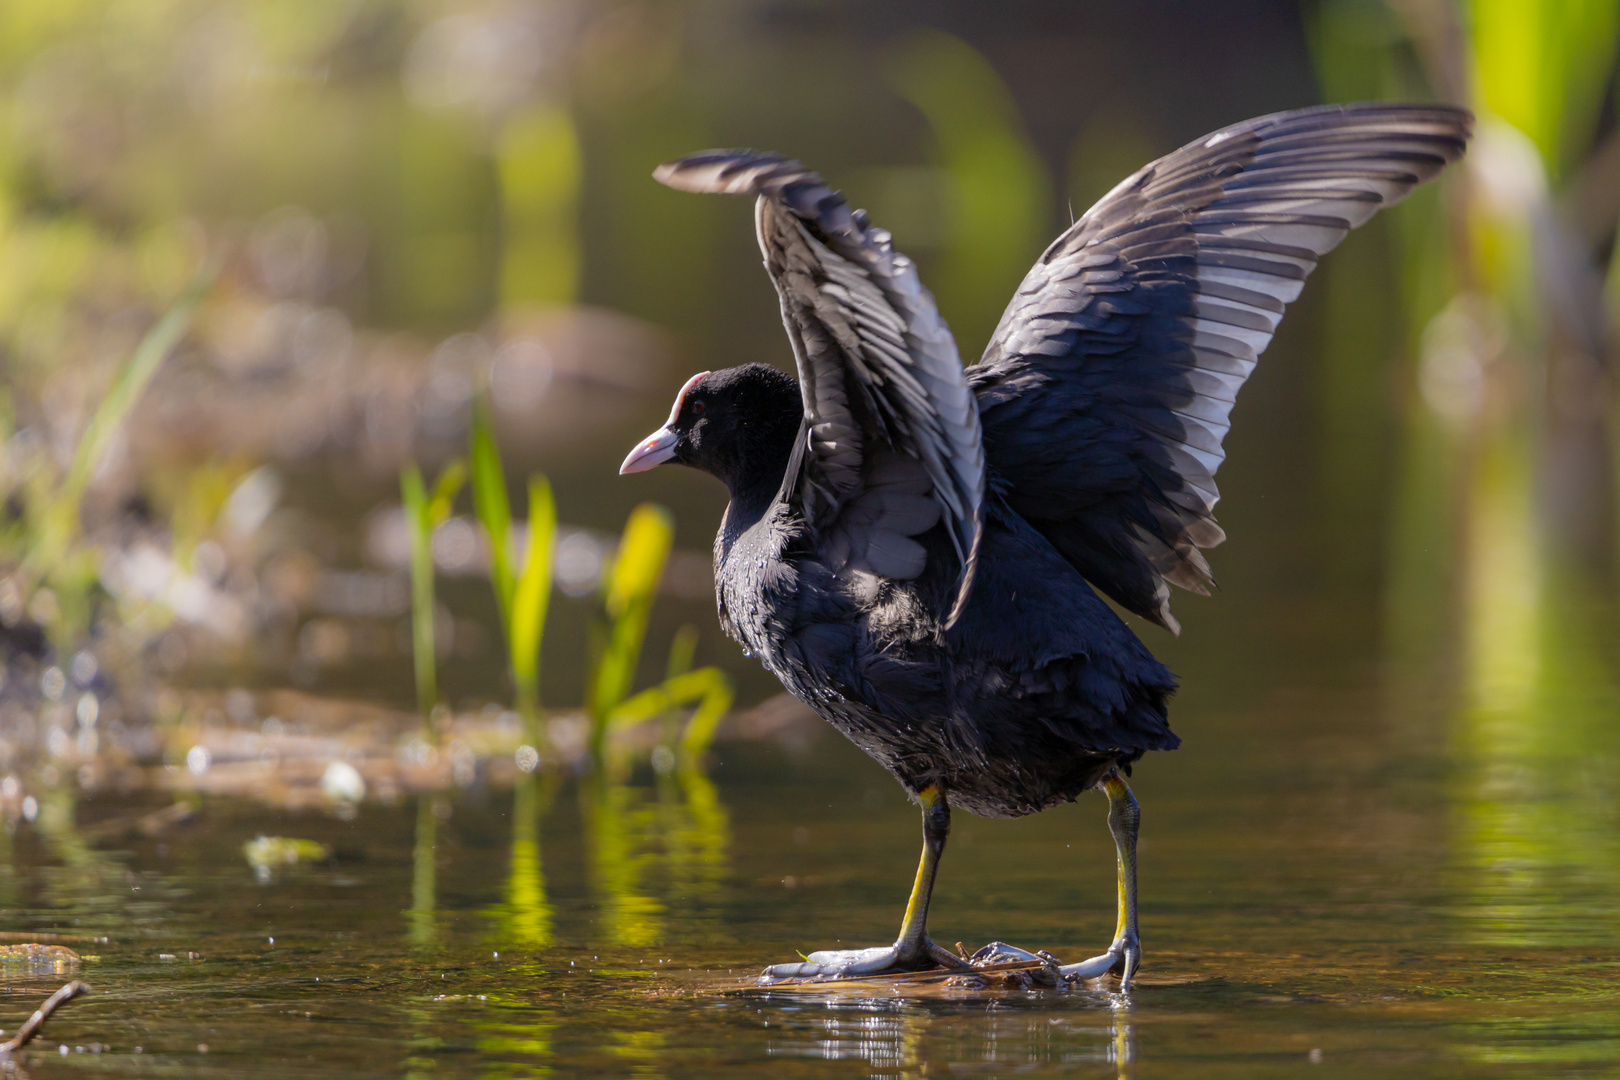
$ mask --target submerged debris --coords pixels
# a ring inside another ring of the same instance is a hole
[[[1045,950],[1033,952],[1000,942],[992,942],[966,957],[956,967],[941,967],[912,972],[897,972],[850,976],[777,977],[761,976],[757,983],[762,986],[787,989],[813,987],[820,990],[844,986],[863,988],[878,984],[900,988],[923,987],[957,991],[992,991],[1049,989],[1064,990],[1086,980],[1070,980],[1063,977],[1061,961]]]
[[[325,860],[331,856],[331,849],[326,845],[309,840],[261,835],[243,845],[244,856],[261,882],[270,881],[276,869]]]
[[[997,941],[986,945],[967,958],[967,963],[979,970],[968,974],[957,973],[943,984],[952,989],[1065,989],[1071,982],[1063,977],[1061,961],[1044,949],[1034,953]]]
[[[288,810],[323,809],[346,817],[363,801],[391,805],[402,798],[472,786],[506,788],[536,769],[578,770],[587,760],[591,720],[580,711],[550,711],[542,715],[542,746],[529,745],[519,714],[495,705],[437,716],[438,743],[425,739],[422,718],[415,712],[288,689],[180,690],[156,685],[125,702],[112,692],[95,698],[96,709],[83,708],[91,692],[61,692],[62,700],[43,707],[7,697],[15,681],[0,675],[0,829],[35,823],[51,791],[67,785],[82,791],[170,791],[175,801],[158,809],[81,823],[84,835],[99,842],[162,838],[202,817],[208,795],[237,797]],[[798,753],[828,733],[825,723],[806,707],[783,694],[752,708],[728,714],[719,724],[717,739],[771,742]],[[612,747],[650,758],[665,737],[662,717],[611,732]],[[73,688],[67,673],[50,667],[50,689]],[[72,678],[97,677],[89,663],[75,663]],[[34,676],[31,693],[46,679]]]
[[[59,973],[79,964],[81,958],[73,949],[60,945],[50,945],[31,942],[18,944],[0,945],[0,965],[25,965],[32,969],[53,971]]]

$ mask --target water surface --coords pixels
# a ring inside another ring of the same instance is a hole
[[[1620,1059],[1620,954],[1613,886],[1612,780],[1491,802],[1493,821],[1477,821],[1455,730],[1428,749],[1391,731],[1385,694],[1288,678],[1269,684],[1250,673],[1183,696],[1184,750],[1139,764],[1146,962],[1136,991],[897,994],[884,984],[837,992],[760,991],[751,981],[760,965],[821,946],[885,941],[893,932],[913,868],[916,812],[876,767],[831,733],[796,751],[773,743],[721,743],[710,783],[633,771],[622,785],[553,777],[525,790],[514,844],[514,792],[473,787],[436,800],[364,805],[356,817],[270,811],[246,801],[210,797],[196,820],[151,838],[125,825],[163,802],[147,794],[47,798],[37,823],[17,827],[2,887],[9,928],[79,936],[95,993],[59,1014],[25,1059],[31,1074],[87,1069],[121,1074],[555,1076],[1292,1075],[1492,1076],[1611,1075]],[[958,814],[935,904],[935,937],[973,947],[995,937],[1075,959],[1098,950],[1111,936],[1114,881],[1101,796],[1013,823]],[[256,875],[240,846],[263,832],[324,842],[331,858]],[[60,975],[7,973],[8,1023],[17,1023]]]

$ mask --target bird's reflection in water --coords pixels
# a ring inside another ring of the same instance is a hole
[[[1112,1040],[1109,1052],[1109,1058],[1115,1066],[1116,1076],[1123,1080],[1134,1080],[1136,1073],[1136,1037],[1133,1010],[1128,1000],[1121,999],[1113,1004],[1111,1024],[1112,1030]]]
[[[1127,1000],[1113,998],[1104,1011],[1062,1012],[1021,1008],[1022,1002],[991,999],[984,1007],[943,1018],[937,1008],[904,1001],[823,1001],[773,1014],[766,1012],[768,1024],[783,1033],[767,1043],[772,1056],[867,1062],[872,1080],[926,1076],[938,1071],[990,1067],[1018,1069],[1036,1066],[1112,1065],[1118,1080],[1135,1080],[1137,1049],[1133,1009]]]

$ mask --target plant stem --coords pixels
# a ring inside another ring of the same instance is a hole
[[[434,573],[431,543],[432,530],[428,518],[428,501],[420,470],[413,464],[401,472],[401,495],[411,539],[412,640],[417,703],[431,736],[436,737],[433,710],[437,703]]]

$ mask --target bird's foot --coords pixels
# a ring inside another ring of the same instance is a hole
[[[1110,974],[1119,976],[1121,992],[1129,990],[1135,973],[1140,964],[1141,950],[1138,936],[1133,932],[1116,937],[1105,953],[1074,964],[1062,966],[1060,970],[1064,979],[1070,981],[1090,980]]]
[[[899,943],[889,946],[850,950],[827,950],[810,953],[805,961],[773,965],[766,967],[759,978],[766,983],[789,979],[827,980],[925,970],[942,967],[955,970],[969,967],[965,961],[927,938],[919,945],[906,945]]]

